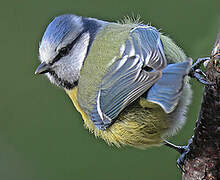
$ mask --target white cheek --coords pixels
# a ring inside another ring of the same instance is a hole
[[[71,67],[72,68],[68,67],[67,66],[68,70],[70,68],[71,72],[70,74],[72,74],[75,78],[73,79],[77,80],[79,77],[80,71],[82,66],[85,59],[88,48],[89,42],[89,33],[85,33],[81,38],[79,43],[74,46],[70,53],[70,58],[69,56]]]
[[[82,66],[84,60],[86,56],[87,51],[89,43],[89,39],[90,39],[89,33],[84,33],[86,34],[83,34],[81,38],[79,43],[74,46],[71,52],[71,60],[75,67],[80,70]]]

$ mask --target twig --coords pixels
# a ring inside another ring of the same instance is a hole
[[[188,146],[189,150],[185,156],[184,165],[184,171],[182,175],[183,180],[220,180],[220,32],[219,32],[213,49],[210,57],[211,59],[208,65],[206,73],[208,80],[214,84],[211,86],[207,86],[204,88],[203,99],[198,119],[196,122],[196,126],[194,130],[194,134]]]

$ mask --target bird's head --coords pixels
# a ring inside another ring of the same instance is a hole
[[[41,63],[36,70],[34,74],[46,74],[50,81],[55,84],[66,89],[71,89],[76,86],[80,75],[80,70],[82,66],[87,53],[90,39],[90,35],[89,31],[85,27],[83,22],[83,18],[75,15],[63,15],[55,18],[48,26],[46,30],[40,43],[39,50],[39,58]]]

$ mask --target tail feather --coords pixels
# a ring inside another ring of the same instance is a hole
[[[181,96],[184,83],[184,77],[187,75],[192,63],[191,60],[186,60],[186,61],[178,63],[173,64],[169,64],[162,72],[162,76],[149,90],[146,97],[148,101],[155,103],[161,106],[166,113],[171,113],[176,107],[178,103]]]

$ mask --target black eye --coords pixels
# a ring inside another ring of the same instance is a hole
[[[62,57],[66,56],[69,52],[69,48],[68,47],[64,47],[60,49],[59,52],[60,56]]]

